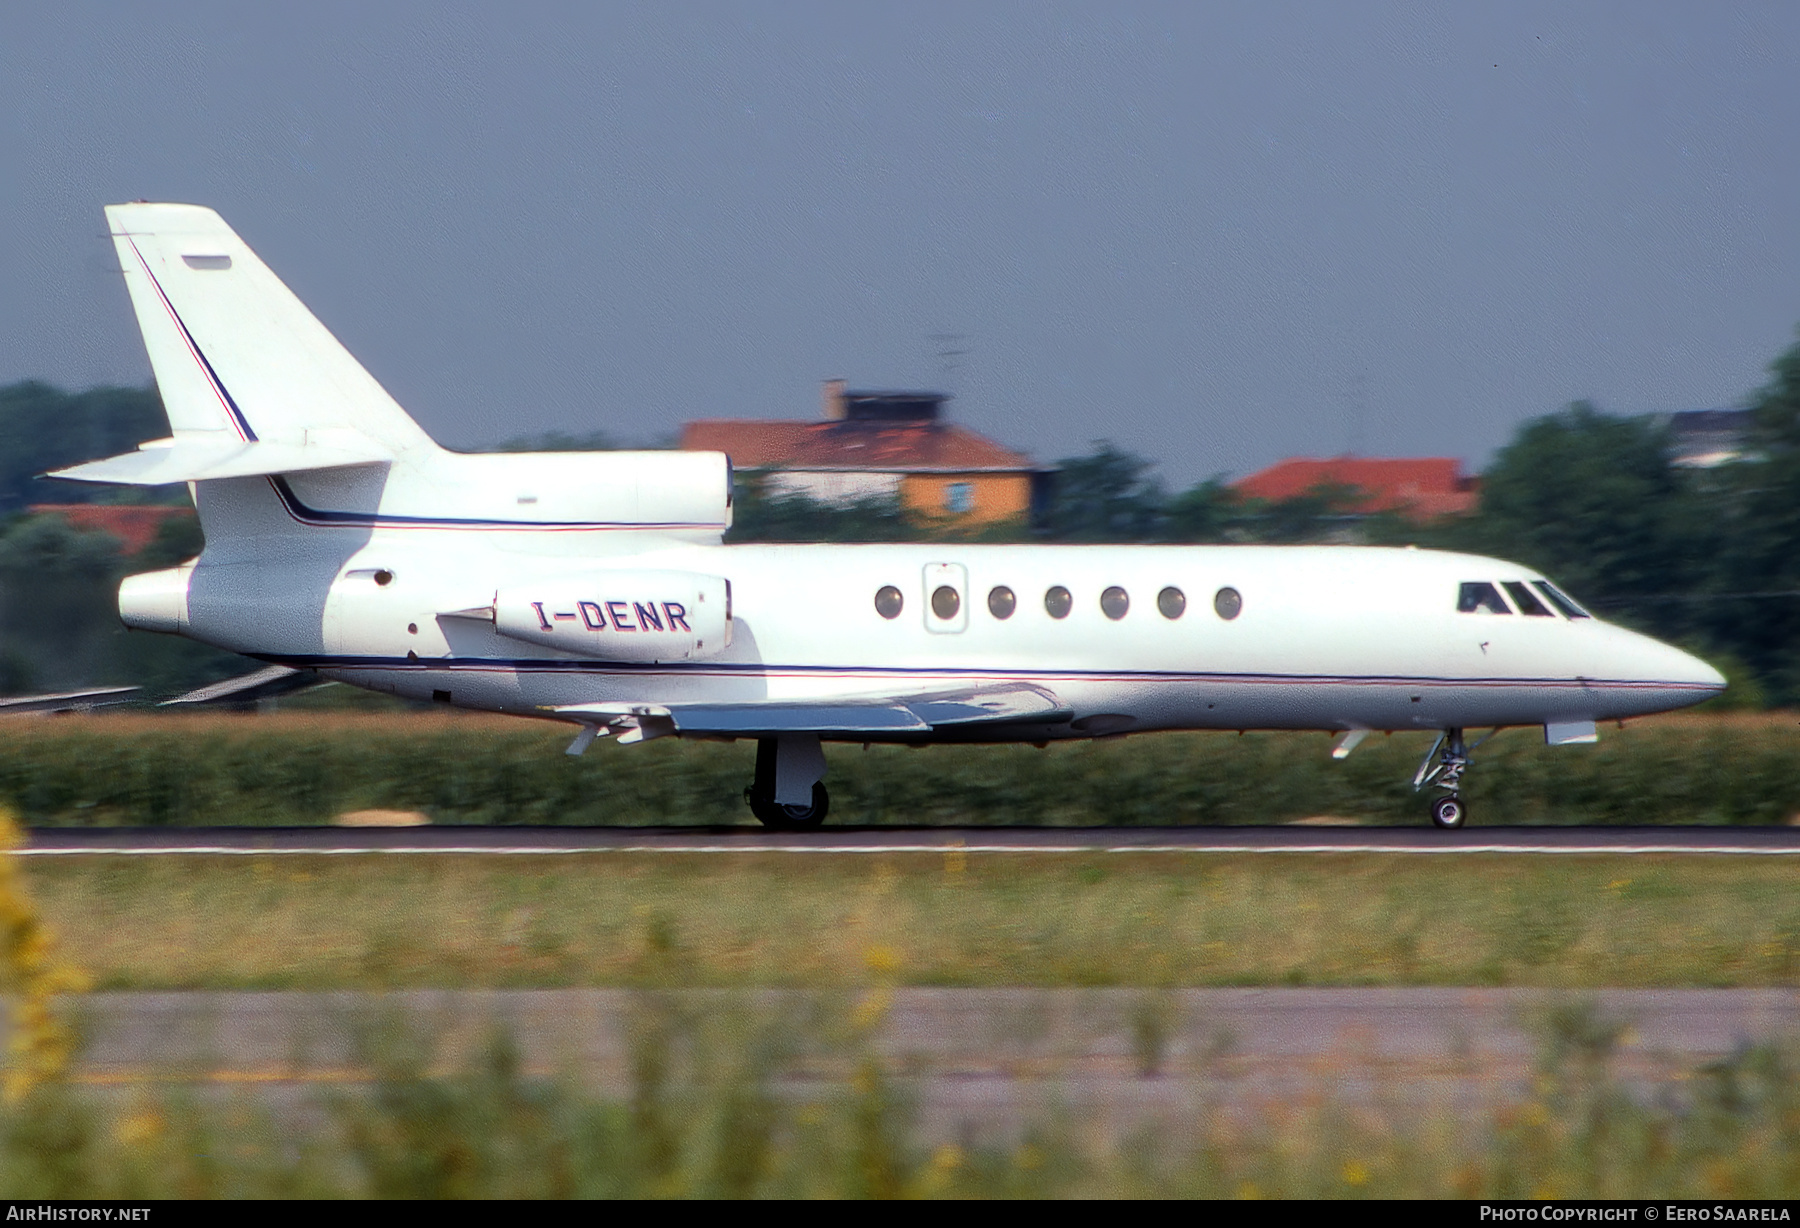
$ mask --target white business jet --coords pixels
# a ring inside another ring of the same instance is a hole
[[[828,810],[822,742],[1044,742],[1170,729],[1338,730],[1341,758],[1371,730],[1438,732],[1413,785],[1435,789],[1432,817],[1440,827],[1462,826],[1469,729],[1542,725],[1550,743],[1593,742],[1596,722],[1689,706],[1721,691],[1723,676],[1687,653],[1598,619],[1532,569],[1495,559],[1408,549],[1341,547],[976,545],[721,545],[731,517],[731,463],[718,453],[458,454],[436,445],[212,210],[191,205],[136,203],[105,210],[173,434],[125,455],[58,471],[57,478],[134,485],[189,484],[206,538],[202,555],[180,567],[128,577],[120,588],[120,616],[129,627],[178,634],[313,676],[463,708],[558,719],[579,727],[570,754],[607,735],[627,744],[665,736],[758,740],[750,809],[770,826],[815,826]]]

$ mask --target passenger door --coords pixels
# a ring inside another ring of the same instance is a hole
[[[968,591],[966,569],[963,565],[952,563],[927,564],[923,573],[923,603],[926,630],[940,634],[962,633],[968,625]]]

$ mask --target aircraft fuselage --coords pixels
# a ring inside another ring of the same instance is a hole
[[[322,588],[321,558],[295,562],[287,579],[269,562],[207,578],[205,557],[191,585],[188,634],[231,649],[398,695],[499,712],[548,715],[557,707],[598,702],[803,702],[925,693],[1017,681],[1058,695],[1073,715],[1055,722],[894,734],[896,740],[1031,740],[1161,729],[1428,729],[1614,719],[1683,707],[1715,694],[1724,681],[1706,664],[1670,646],[1592,617],[1568,617],[1537,591],[1535,611],[1457,608],[1465,584],[1532,585],[1538,573],[1500,560],[1422,550],[1349,547],[986,545],[657,545],[571,558],[572,541],[478,531],[385,532],[341,558]],[[608,605],[634,630],[647,594],[631,590],[630,577],[651,570],[721,577],[731,585],[730,646],[695,659],[606,661],[523,641],[454,612],[489,605],[500,590],[557,595],[567,614],[589,593],[580,617],[604,622]],[[254,573],[258,591],[282,593],[279,605],[255,613],[257,596],[228,590]],[[296,594],[318,594],[311,609],[296,609]]]

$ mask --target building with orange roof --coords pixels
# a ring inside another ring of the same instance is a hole
[[[944,392],[850,391],[840,379],[824,384],[822,418],[816,421],[717,419],[686,422],[678,445],[684,450],[720,451],[729,455],[735,469],[761,474],[765,492],[774,495],[802,495],[821,502],[841,504],[869,498],[893,499],[909,512],[964,528],[1028,519],[1035,488],[1046,470],[1034,464],[1030,458],[943,419]]]
[[[79,530],[107,532],[120,541],[122,555],[135,555],[155,540],[163,524],[171,520],[192,518],[196,513],[191,506],[169,505],[124,505],[73,503],[69,504],[32,504],[28,509],[33,515],[58,515]]]
[[[1357,492],[1348,510],[1363,514],[1394,512],[1417,522],[1472,513],[1478,500],[1478,480],[1463,473],[1461,461],[1454,458],[1414,458],[1392,459],[1341,457],[1329,459],[1290,458],[1231,484],[1242,497],[1273,502],[1296,498],[1322,488]]]

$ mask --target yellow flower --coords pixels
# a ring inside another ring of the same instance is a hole
[[[119,1121],[114,1132],[119,1142],[128,1146],[139,1146],[152,1142],[161,1135],[164,1125],[162,1118],[153,1111],[143,1111],[126,1117]]]
[[[866,992],[856,1005],[852,1018],[853,1026],[860,1031],[866,1031],[880,1024],[885,1017],[891,1005],[891,994],[885,987]]]

